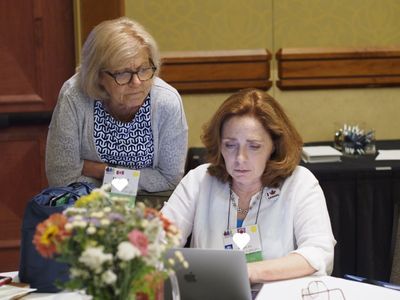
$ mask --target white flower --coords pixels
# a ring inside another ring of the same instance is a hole
[[[85,270],[80,269],[71,267],[70,270],[70,277],[73,278],[89,278],[89,273]]]
[[[172,235],[178,233],[178,229],[175,225],[171,224],[169,227],[169,231],[170,233],[168,234]]]
[[[103,282],[109,285],[110,285],[116,282],[117,278],[116,274],[112,271],[110,270],[108,270],[102,274],[101,278]]]
[[[181,243],[181,239],[182,239],[180,235],[176,235],[174,236],[169,236],[170,242],[173,246],[177,246]]]
[[[106,213],[108,213],[112,211],[111,207],[110,207],[106,206],[108,207],[103,208],[103,211]]]
[[[177,250],[179,251],[175,251],[175,255],[177,258],[179,262],[183,262],[185,260],[183,255],[181,251]]]
[[[94,235],[92,234],[96,233],[96,228],[93,226],[89,226],[86,231],[88,235]]]
[[[103,194],[107,197],[108,197],[108,194],[104,193],[107,192],[111,191],[111,183],[110,183],[102,185],[100,188],[95,188],[93,191],[99,192]]]
[[[92,218],[97,218],[99,219],[103,217],[104,215],[103,211],[94,211],[96,212],[92,212],[91,215]]]
[[[74,220],[72,223],[72,227],[77,228],[85,228],[87,226],[87,222],[86,221],[78,220]]]
[[[147,226],[149,222],[147,219],[142,219],[141,221],[141,225],[143,228],[147,227]]]
[[[138,249],[129,242],[127,241],[122,241],[118,246],[117,257],[124,261],[127,261],[139,256],[141,254],[139,249]]]
[[[189,266],[188,262],[185,259],[181,251],[175,251],[175,255],[180,263],[184,266],[183,267],[187,269]]]
[[[146,207],[144,203],[142,202],[137,202],[136,205],[137,208],[141,210],[144,210]]]
[[[87,266],[96,273],[100,273],[102,271],[102,267],[103,263],[107,262],[112,260],[112,254],[107,254],[103,252],[103,248],[101,247],[89,247],[82,253],[79,259],[79,261]]]
[[[154,237],[154,241],[158,243],[159,242],[162,240],[165,235],[165,231],[164,233],[162,222],[157,218],[154,219],[148,222],[147,226],[144,229],[144,233],[148,236]]]
[[[168,259],[168,263],[170,266],[174,266],[175,264],[175,260],[171,258]]]
[[[79,214],[83,214],[88,210],[85,208],[79,208],[72,206],[65,209],[63,213],[68,216],[79,215]]]
[[[64,227],[66,229],[64,230],[71,231],[72,231],[73,227],[74,226],[70,223],[66,223]]]
[[[148,247],[148,254],[145,258],[144,256],[143,259],[147,265],[153,266],[156,267],[159,263],[161,255],[165,248],[159,244],[150,244]]]
[[[106,226],[110,225],[110,220],[106,219],[104,219],[104,218],[100,220],[100,223],[102,226]]]

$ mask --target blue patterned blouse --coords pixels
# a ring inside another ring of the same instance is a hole
[[[94,140],[97,151],[100,157],[104,162],[133,169],[139,169],[149,167],[153,165],[154,149],[153,135],[151,127],[151,115],[150,96],[148,96],[145,101],[136,114],[134,119],[128,123],[121,122],[112,117],[105,109],[101,101],[95,101],[94,108]]]

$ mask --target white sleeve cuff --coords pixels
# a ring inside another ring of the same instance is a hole
[[[323,249],[314,247],[303,247],[298,249],[291,252],[292,253],[296,253],[302,255],[307,261],[316,271],[313,275],[331,275],[333,268],[333,251],[327,251]]]

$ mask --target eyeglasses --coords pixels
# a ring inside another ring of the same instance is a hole
[[[328,288],[324,282],[320,281],[312,281],[308,284],[307,288],[303,288],[302,291],[302,299],[305,300],[345,300],[345,297],[343,292],[340,288],[328,289]]]
[[[139,80],[142,81],[146,81],[151,79],[154,75],[157,68],[154,66],[150,66],[152,67],[142,68],[137,71],[127,71],[111,73],[110,71],[103,71],[107,74],[113,78],[118,85],[124,85],[129,84],[132,80],[134,75],[136,74]]]

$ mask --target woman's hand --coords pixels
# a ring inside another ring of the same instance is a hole
[[[88,160],[84,160],[84,162],[82,170],[82,175],[89,177],[95,178],[101,180],[103,179],[104,175],[105,168],[107,167],[107,164],[101,162],[97,162]]]

